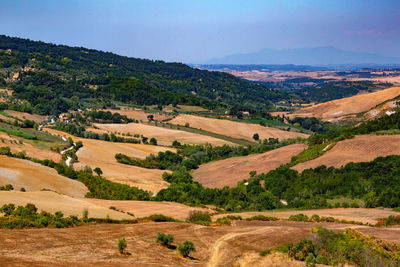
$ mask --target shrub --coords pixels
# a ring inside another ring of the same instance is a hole
[[[221,218],[218,218],[215,223],[219,225],[231,225],[231,222],[229,218],[225,217]]]
[[[308,222],[309,220],[308,216],[303,214],[298,214],[296,215],[291,215],[288,220],[291,221],[295,221]]]
[[[267,255],[271,254],[271,250],[269,249],[265,249],[267,250],[263,250],[259,253],[261,257],[265,257]]]
[[[246,221],[251,221],[255,220],[260,221],[275,221],[280,220],[276,217],[270,216],[258,215],[256,215],[246,219]]]
[[[179,243],[178,249],[180,253],[183,257],[188,257],[191,252],[195,252],[196,250],[193,242],[187,240],[180,244]]]
[[[172,243],[174,239],[173,235],[171,234],[166,234],[158,232],[156,242],[166,247],[170,248]]]
[[[118,241],[118,249],[120,253],[120,254],[124,254],[124,252],[127,247],[127,243],[125,238],[120,238]]]
[[[200,211],[194,210],[193,210],[189,212],[189,217],[188,215],[187,221],[194,223],[197,222],[211,222],[211,215],[207,212]]]
[[[343,202],[342,205],[343,208],[349,208],[350,205],[346,202]]]
[[[179,220],[160,214],[154,214],[147,217],[141,218],[142,221],[148,220],[156,222],[175,222],[179,221]]]

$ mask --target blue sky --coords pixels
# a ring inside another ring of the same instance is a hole
[[[266,48],[288,48],[311,47],[331,45],[345,49],[371,52],[400,57],[400,0],[283,0],[279,1],[267,0],[140,0],[0,0],[0,34],[15,36],[48,42],[93,48],[113,52],[127,56],[194,63],[200,62],[234,53],[254,52]]]

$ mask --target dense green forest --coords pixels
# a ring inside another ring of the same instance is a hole
[[[65,77],[67,81],[72,78],[74,84],[76,79],[83,85],[97,85],[98,77],[119,77],[123,81],[107,78],[128,88],[136,88],[139,92],[133,95],[139,96],[144,88],[151,91],[144,96],[151,96],[153,92],[159,94],[166,91],[179,94],[181,98],[188,98],[184,101],[204,100],[215,101],[224,105],[236,106],[258,110],[269,110],[273,108],[272,102],[290,98],[288,94],[270,89],[258,84],[254,84],[237,78],[230,74],[219,72],[211,72],[193,68],[181,63],[166,63],[162,61],[157,61],[125,57],[111,53],[79,47],[70,47],[62,45],[56,45],[0,35],[0,62],[3,68],[17,69],[21,67],[32,67]],[[150,98],[149,103],[155,103],[161,101],[161,104],[174,103],[177,99],[165,101]],[[120,92],[115,92],[113,98],[123,100],[127,96]],[[107,94],[115,88],[112,84],[104,87],[103,93]],[[161,98],[171,98],[165,92]],[[5,51],[11,48],[11,52]]]

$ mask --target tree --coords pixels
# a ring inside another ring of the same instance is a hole
[[[99,176],[101,176],[103,173],[101,169],[102,168],[96,167],[93,171]]]
[[[124,254],[124,251],[127,247],[127,243],[125,238],[120,238],[118,241],[118,249],[120,253],[120,254]]]
[[[377,206],[378,204],[378,197],[376,195],[375,191],[372,191],[368,193],[364,196],[365,207],[368,208],[373,208]]]
[[[147,117],[149,121],[153,121],[154,119],[154,115],[150,114],[152,115],[148,115]]]
[[[196,250],[193,242],[187,240],[180,244],[179,243],[178,249],[180,253],[183,257],[188,257],[191,252],[195,252]]]
[[[260,134],[256,133],[253,135],[253,139],[256,141],[260,140],[259,139],[259,135]]]
[[[166,234],[158,232],[156,242],[166,247],[170,248],[172,243],[174,239],[173,235],[171,234]]]
[[[157,139],[153,137],[150,139],[150,144],[153,145],[157,145]]]

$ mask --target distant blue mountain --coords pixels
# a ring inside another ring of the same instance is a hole
[[[329,46],[325,47],[307,48],[285,49],[280,50],[267,48],[255,53],[235,54],[230,55],[220,58],[213,59],[207,62],[207,64],[285,64],[308,65],[316,66],[331,65],[358,64],[400,64],[400,58],[390,57],[372,53],[348,51]]]

